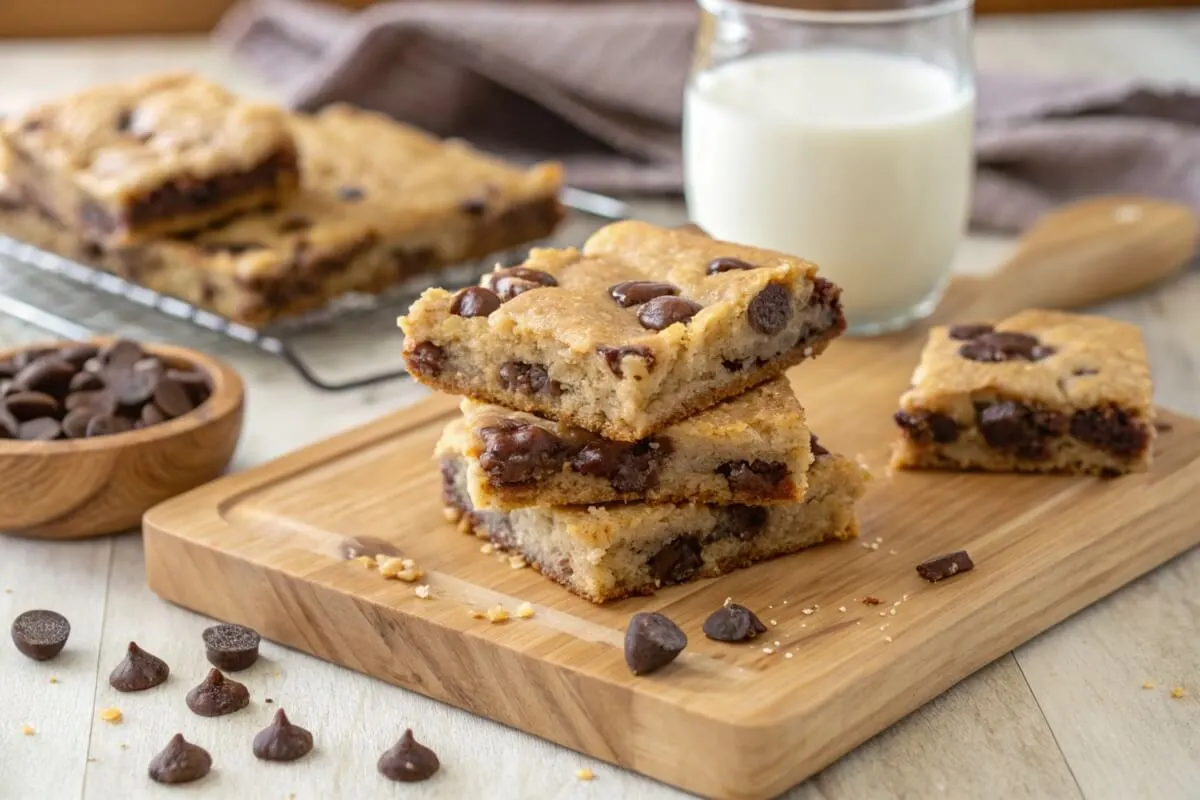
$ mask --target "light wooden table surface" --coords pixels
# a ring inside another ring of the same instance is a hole
[[[672,789],[437,703],[267,643],[263,661],[244,676],[256,701],[249,711],[217,721],[194,717],[183,706],[183,695],[206,671],[198,634],[209,621],[160,601],[144,588],[141,542],[133,535],[65,545],[0,539],[0,621],[28,608],[47,607],[66,613],[74,628],[67,651],[53,663],[33,664],[0,642],[0,798],[116,798],[169,795],[182,791],[155,786],[144,776],[148,760],[177,730],[208,748],[216,758],[214,775],[185,791],[192,797],[659,798],[682,796]],[[997,661],[794,790],[790,798],[1059,798],[1181,800],[1200,797],[1200,552],[1192,551]],[[977,49],[981,68],[1139,76],[1164,81],[1200,80],[1200,13],[1162,13],[1114,16],[988,19],[981,24]],[[252,465],[417,400],[425,391],[402,382],[339,396],[310,391],[282,364],[245,347],[211,345],[243,371],[250,389],[250,416],[236,466]],[[0,43],[0,110],[86,84],[168,67],[194,67],[254,95],[268,93],[202,41]],[[1160,403],[1185,412],[1200,414],[1200,275],[1194,271],[1159,291],[1102,310],[1141,325],[1148,339]],[[440,754],[445,768],[437,780],[418,786],[388,785],[374,773],[376,757],[409,725]],[[318,749],[309,759],[290,766],[259,764],[250,755],[249,740],[280,706],[315,733]],[[169,688],[133,696],[117,695],[106,680],[131,638],[162,657],[174,668]],[[963,246],[958,265],[966,271],[986,270],[1010,251],[1008,241],[972,237]],[[45,335],[27,325],[2,319],[0,346]],[[668,222],[683,218],[680,203],[664,201],[640,204],[646,216]],[[129,330],[134,316],[119,307],[91,314],[100,324]],[[385,357],[395,344],[384,342],[356,351],[359,358]],[[122,708],[124,724],[101,722],[97,713],[108,705]],[[574,778],[582,765],[596,773],[590,784]],[[1174,685],[1188,690],[1182,700],[1169,697]]]

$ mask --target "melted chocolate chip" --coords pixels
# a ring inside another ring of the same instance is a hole
[[[627,357],[637,357],[645,360],[647,372],[652,371],[655,364],[654,352],[648,347],[640,345],[627,345],[618,347],[604,346],[597,347],[597,353],[602,356],[611,372],[618,378],[624,378],[622,364],[623,359]]]
[[[558,286],[558,281],[554,276],[543,271],[522,267],[512,267],[497,270],[490,275],[487,281],[488,287],[494,290],[504,303],[527,291],[538,288]]]
[[[820,444],[818,437],[814,434],[810,434],[810,448],[814,457],[829,455],[830,451]]]
[[[785,287],[777,283],[769,283],[750,302],[747,309],[747,319],[751,328],[760,334],[772,335],[783,330],[791,319],[793,312],[790,295]]]
[[[703,624],[703,631],[708,638],[713,640],[732,643],[753,640],[757,635],[767,632],[768,628],[761,621],[751,610],[739,604],[727,603],[708,617]]]
[[[665,585],[685,582],[693,577],[703,566],[702,547],[698,538],[690,535],[681,535],[670,541],[646,562],[651,575],[658,584]]]
[[[729,257],[719,257],[709,262],[706,269],[707,275],[712,275],[734,270],[751,270],[757,268],[753,265],[740,259]]]
[[[459,316],[468,318],[479,317],[486,317],[501,306],[500,297],[492,290],[479,286],[460,289],[452,298],[450,309],[450,313]]]
[[[525,484],[560,471],[563,461],[563,445],[556,436],[542,427],[534,424],[510,423],[480,428],[479,434],[484,442],[484,450],[479,457],[479,463],[493,485],[504,486]]]
[[[615,491],[625,494],[642,494],[658,485],[662,461],[673,451],[669,439],[659,438],[630,444],[598,439],[583,446],[571,459],[571,467],[581,474],[608,480]]]
[[[297,760],[308,754],[313,749],[313,735],[307,730],[291,723],[282,707],[276,713],[270,725],[255,735],[252,745],[252,753],[261,760],[280,762],[289,762]]]
[[[729,372],[734,373],[740,372],[744,367],[744,360],[723,360],[722,363],[723,367]]]
[[[109,681],[111,688],[121,692],[130,692],[143,691],[164,683],[169,676],[169,667],[163,660],[141,649],[136,643],[131,641],[128,646],[125,658],[110,672]]]
[[[724,476],[731,491],[738,494],[760,497],[772,496],[778,493],[781,485],[790,478],[790,470],[786,464],[779,462],[769,462],[756,459],[752,461],[741,461],[727,462],[717,467],[716,472]]]
[[[53,611],[39,609],[23,612],[15,618],[11,626],[11,638],[18,651],[29,658],[38,661],[44,661],[56,657],[63,649],[71,631],[70,622],[62,615]]]
[[[156,782],[164,784],[177,784],[191,782],[202,778],[210,772],[212,764],[212,757],[206,750],[185,740],[182,734],[176,734],[164,749],[151,760],[148,770],[149,777]]]
[[[703,308],[700,304],[685,298],[667,295],[654,298],[643,304],[638,310],[637,317],[643,327],[652,330],[660,331],[674,324],[687,322]]]
[[[1020,359],[1031,361],[1038,361],[1051,355],[1056,351],[1052,347],[1041,345],[1036,337],[1017,332],[992,331],[986,332],[960,346],[958,353],[963,357],[972,360],[984,362],[1001,362]]]
[[[951,417],[935,412],[922,411],[911,413],[898,410],[894,415],[894,419],[898,426],[903,429],[908,439],[917,444],[939,443],[943,444],[955,442],[959,436],[959,427]]]
[[[446,357],[444,349],[429,341],[423,341],[415,344],[406,355],[406,364],[409,371],[414,373],[436,378],[441,372],[445,364]]]
[[[420,782],[428,779],[438,772],[440,765],[437,755],[429,748],[419,743],[415,740],[411,729],[407,729],[397,743],[381,755],[377,764],[378,772],[388,779],[401,782]]]
[[[556,381],[550,380],[545,366],[516,361],[510,361],[502,364],[499,370],[499,380],[502,387],[506,390],[523,394],[534,395],[545,393],[553,397],[561,394],[561,385]]]
[[[250,701],[248,689],[241,683],[228,679],[216,668],[210,670],[204,681],[189,691],[186,696],[186,703],[189,709],[199,716],[214,717],[230,714],[247,707]]]
[[[1009,401],[1002,401],[982,407],[977,413],[976,425],[989,446],[999,449],[1016,449],[1019,457],[1035,459],[1048,457],[1046,446],[1049,440],[1064,434],[1068,426],[1066,417],[1056,412],[1032,409],[1022,404]]]
[[[956,340],[967,341],[975,339],[983,335],[994,331],[994,326],[987,324],[958,324],[950,327],[949,332],[949,338]]]
[[[686,634],[672,621],[663,614],[655,612],[639,612],[631,617],[624,639],[624,654],[626,663],[632,673],[638,676],[650,674],[666,666],[675,660],[686,647],[688,642]]]
[[[680,292],[680,288],[671,283],[652,281],[624,281],[611,286],[607,292],[622,309],[645,303],[657,297],[670,296],[677,296]]]
[[[220,624],[206,629],[201,633],[205,647],[207,660],[214,666],[227,672],[234,672],[247,669],[258,660],[261,637],[254,629],[245,626],[234,624]]]
[[[1072,436],[1094,447],[1120,457],[1131,457],[1142,453],[1149,443],[1149,432],[1145,424],[1129,413],[1119,408],[1108,406],[1076,411],[1071,417],[1069,428]]]

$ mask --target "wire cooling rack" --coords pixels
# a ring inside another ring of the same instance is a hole
[[[329,392],[345,391],[406,377],[403,367],[333,379],[324,376],[307,353],[306,340],[338,338],[396,333],[395,319],[418,293],[434,284],[456,289],[477,282],[480,276],[497,264],[518,264],[528,252],[528,246],[421,276],[380,295],[347,295],[316,312],[261,329],[246,327],[183,301],[142,287],[120,278],[0,234],[0,258],[5,262],[0,274],[0,312],[67,339],[87,339],[99,333],[141,333],[136,338],[188,338],[188,345],[233,341],[282,359],[312,387]],[[585,224],[605,223],[629,217],[627,205],[613,198],[568,187],[562,191],[561,201],[571,210],[567,230]],[[168,319],[183,327],[160,324]]]

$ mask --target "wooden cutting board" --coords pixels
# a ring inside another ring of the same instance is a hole
[[[1167,413],[1152,472],[1116,479],[922,473],[888,475],[885,466],[896,399],[906,385],[924,336],[920,329],[884,339],[839,341],[821,359],[793,370],[792,379],[825,446],[863,458],[877,476],[861,505],[862,539],[824,547],[722,577],[603,607],[576,598],[529,569],[514,569],[442,519],[439,474],[430,454],[443,425],[457,412],[455,400],[441,396],[250,471],[233,475],[151,510],[143,521],[150,587],[165,599],[224,620],[248,624],[274,640],[703,795],[722,798],[769,798],[794,785],[1002,654],[1200,541],[1189,500],[1200,490],[1200,422]],[[622,632],[631,613],[660,609],[687,630],[691,644],[677,663],[649,677],[633,678],[622,661]],[[938,317],[962,321],[1005,316],[1028,303],[1029,278],[1008,270],[989,280],[955,280]],[[345,537],[376,536],[392,542],[424,569],[434,598],[421,601],[410,584],[387,580],[338,554]],[[705,640],[699,626],[729,596],[770,620],[770,632],[752,644],[735,646]],[[920,581],[913,566],[926,557],[967,548],[977,564],[975,571],[933,586]],[[503,603],[511,612],[524,602],[533,603],[537,616],[493,625],[468,613]],[[1056,283],[1055,305],[1097,296],[1096,280]],[[869,595],[884,600],[878,607],[861,602]]]

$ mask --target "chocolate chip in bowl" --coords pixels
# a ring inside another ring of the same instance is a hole
[[[110,338],[84,342],[38,343],[0,352],[0,531],[35,538],[69,539],[112,533],[136,527],[145,511],[160,502],[218,477],[231,459],[242,425],[244,394],[242,381],[228,365],[203,353],[182,348]]]

